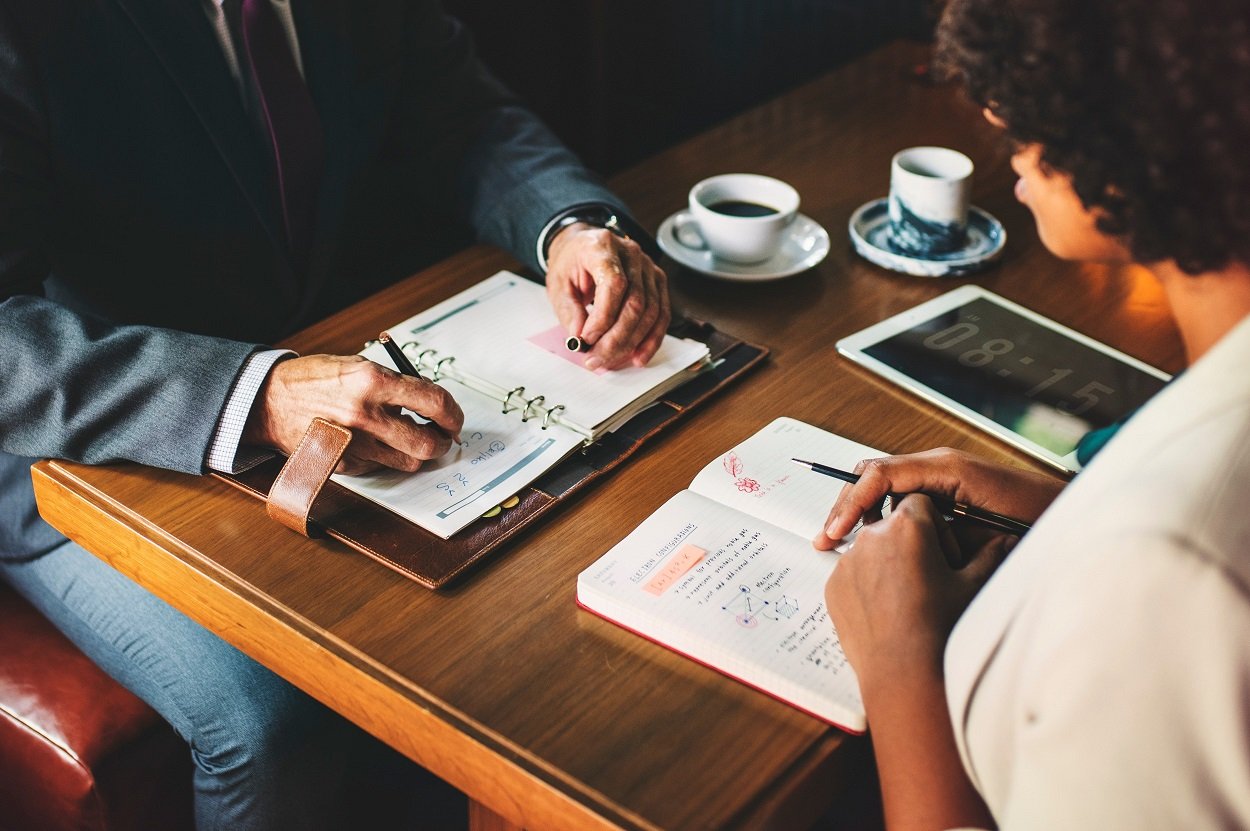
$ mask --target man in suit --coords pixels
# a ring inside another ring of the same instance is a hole
[[[37,516],[28,473],[32,458],[52,456],[94,463],[128,460],[189,473],[235,469],[273,448],[288,453],[312,416],[324,415],[355,428],[346,470],[384,466],[410,470],[445,451],[462,418],[454,401],[436,387],[348,356],[294,356],[267,345],[465,243],[464,231],[504,248],[541,273],[561,322],[593,346],[591,358],[609,369],[650,360],[670,319],[665,278],[645,249],[652,245],[614,197],[478,63],[465,31],[432,0],[98,0],[0,4],[0,345],[6,360],[0,395],[0,573],[104,668],[160,711],[192,745],[201,828],[320,827],[334,817],[344,725],[316,704],[58,534]],[[446,430],[422,427],[397,415],[400,405],[427,414]]]

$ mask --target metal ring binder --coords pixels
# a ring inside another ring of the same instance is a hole
[[[432,349],[425,349],[419,352],[414,362],[418,370],[421,369],[427,355],[436,355],[438,350]]]
[[[455,356],[449,356],[438,360],[434,368],[432,380],[436,382],[442,379],[443,365],[455,361]]]
[[[546,409],[541,428],[543,430],[547,430],[551,419],[556,412],[565,409],[565,405],[560,404]]]
[[[538,395],[536,397],[526,400],[524,409],[522,413],[521,421],[525,422],[534,416],[530,412],[535,406],[545,400],[545,395]]]
[[[509,407],[510,401],[513,395],[523,393],[525,389],[523,385],[510,390],[504,398],[502,403],[503,405],[502,414],[506,414],[514,410],[519,409],[518,407]]]

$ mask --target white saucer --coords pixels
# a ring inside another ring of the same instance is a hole
[[[812,268],[825,258],[830,248],[829,235],[821,225],[803,214],[797,214],[788,229],[780,250],[770,259],[754,264],[738,264],[719,259],[706,250],[695,250],[681,243],[676,237],[674,231],[678,217],[689,213],[686,209],[669,216],[661,225],[657,234],[658,245],[665,253],[681,265],[707,275],[731,280],[748,282],[774,280],[790,276]]]
[[[975,206],[969,206],[967,237],[965,245],[955,251],[923,257],[903,253],[892,244],[888,213],[888,199],[882,198],[864,204],[854,212],[848,224],[849,235],[856,251],[866,259],[887,269],[914,275],[932,277],[958,276],[974,272],[993,262],[1001,253],[1006,241],[1006,231],[996,218]]]

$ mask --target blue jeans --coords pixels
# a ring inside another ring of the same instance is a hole
[[[201,830],[361,828],[362,811],[378,804],[368,795],[347,790],[349,780],[381,788],[386,775],[364,774],[370,764],[386,766],[387,775],[414,780],[386,783],[413,794],[438,785],[425,773],[75,544],[70,542],[29,563],[0,562],[0,576],[31,602],[99,666],[161,714],[189,744],[193,755],[196,823]]]

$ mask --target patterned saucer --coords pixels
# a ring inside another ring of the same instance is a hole
[[[871,262],[887,269],[913,275],[931,277],[959,276],[980,270],[998,258],[1006,242],[1006,231],[996,218],[976,206],[969,206],[969,221],[965,245],[954,251],[922,257],[903,252],[892,243],[888,214],[888,199],[880,198],[864,204],[854,212],[848,224],[849,234],[856,252]]]

